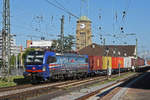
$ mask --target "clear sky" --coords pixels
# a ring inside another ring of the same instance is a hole
[[[92,22],[92,32],[94,36],[92,41],[100,45],[101,41],[99,38],[101,33],[106,39],[106,44],[114,44],[113,42],[114,40],[116,44],[124,44],[122,43],[126,42],[129,44],[135,44],[135,38],[137,37],[139,41],[139,48],[140,52],[145,50],[149,50],[150,49],[149,40],[150,42],[149,36],[150,38],[150,12],[149,14],[150,8],[150,0],[83,0],[88,2],[88,11],[87,9],[87,5],[83,4],[81,8],[85,11],[80,14],[81,2],[81,0],[56,0],[48,0],[51,2],[56,4],[60,7],[64,7],[71,12],[77,16],[83,15],[87,15],[90,19]],[[60,19],[62,15],[65,15],[65,35],[66,35],[70,34],[75,35],[76,29],[76,23],[77,19],[71,16],[65,12],[47,3],[46,0],[10,0],[11,14],[11,33],[16,34],[16,40],[18,45],[23,45],[25,48],[26,44],[26,40],[31,38],[26,35],[32,35],[34,36],[33,40],[41,38],[38,36],[44,36],[48,39],[55,39],[58,37],[56,36],[60,34]],[[128,33],[136,33],[136,36],[127,36],[123,35],[116,38],[105,35],[108,34],[125,34]],[[0,23],[2,23],[2,1],[4,0],[0,0]],[[121,33],[120,29],[121,25],[124,29],[124,33]],[[124,18],[122,21],[123,15],[123,11],[127,12],[126,13]],[[0,24],[0,29],[2,26],[2,24]],[[99,27],[101,27],[101,30],[99,30]],[[57,4],[59,1],[59,5]],[[101,18],[98,17],[101,16]],[[41,16],[39,17],[36,16]],[[116,19],[117,16],[117,21]]]

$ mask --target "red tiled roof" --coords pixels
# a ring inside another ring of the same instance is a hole
[[[134,45],[108,45],[102,46],[104,45],[98,45],[94,43],[78,51],[80,55],[81,54],[86,54],[90,56],[108,56],[106,55],[111,56],[135,56],[135,50],[136,46]]]

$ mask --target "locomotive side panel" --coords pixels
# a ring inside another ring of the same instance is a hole
[[[88,74],[89,68],[88,63],[88,59],[84,57],[76,56],[59,56],[55,57],[58,59],[58,62],[54,63],[60,67],[50,69],[51,77],[70,77],[77,76],[77,74],[82,74],[80,73],[84,74],[84,73]]]

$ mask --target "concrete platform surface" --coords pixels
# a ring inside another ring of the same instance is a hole
[[[144,76],[131,85],[132,86],[126,87],[128,88],[124,95],[121,99],[124,100],[150,100],[150,72],[146,72]]]

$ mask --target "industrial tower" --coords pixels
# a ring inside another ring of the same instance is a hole
[[[10,1],[8,0],[3,0],[3,19],[2,34],[2,69],[3,77],[5,77],[9,76],[10,61],[11,52],[10,49]]]

